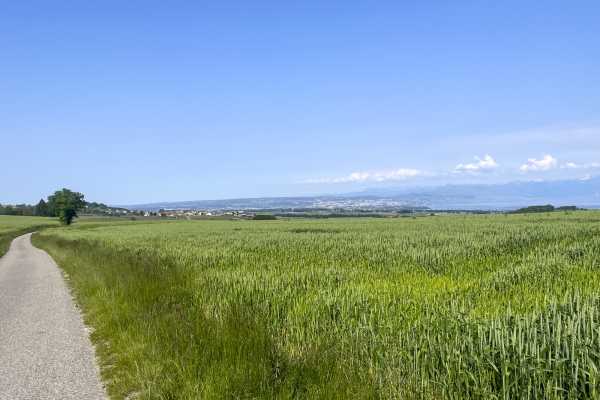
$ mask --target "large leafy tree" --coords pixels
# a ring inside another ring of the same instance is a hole
[[[52,195],[48,196],[47,208],[49,216],[59,217],[61,222],[70,225],[72,222],[73,218],[77,218],[77,212],[85,209],[86,202],[84,200],[84,195],[78,192],[74,192],[66,188],[56,192]]]
[[[38,216],[48,216],[48,214],[47,203],[42,199],[40,199],[39,203],[36,205],[35,210],[35,215]]]

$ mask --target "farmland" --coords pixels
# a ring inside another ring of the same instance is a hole
[[[8,250],[11,242],[15,237],[43,228],[58,225],[58,220],[56,219],[28,216],[24,217],[20,216],[4,215],[0,215],[0,257],[4,255]]]
[[[32,243],[48,251],[66,273],[87,324],[91,326],[103,376],[111,397],[170,398],[598,398],[600,387],[600,212],[590,211],[555,213],[422,218],[249,221],[184,220],[75,223],[72,227],[47,230],[33,236]]]

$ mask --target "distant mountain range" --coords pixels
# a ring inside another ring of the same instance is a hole
[[[572,205],[590,208],[600,208],[600,175],[583,180],[541,181],[517,181],[501,184],[471,184],[400,188],[370,188],[363,191],[330,196],[296,197],[275,197],[188,201],[182,202],[169,202],[121,206],[130,209],[150,210],[169,209],[185,209],[189,208],[210,210],[219,209],[259,210],[294,209],[396,209],[417,208],[450,209],[454,208],[473,209],[512,209],[535,204]]]
[[[345,196],[362,195],[367,195],[383,197],[411,199],[419,199],[431,206],[454,206],[463,205],[468,208],[478,205],[487,205],[492,207],[511,208],[534,203],[553,203],[557,204],[570,203],[582,206],[600,206],[600,176],[595,176],[584,180],[538,181],[517,181],[501,184],[480,184],[448,185],[433,187],[390,188],[376,188],[366,189],[362,192],[345,194]]]
[[[442,186],[427,187],[381,188],[369,188],[359,192],[347,193],[343,196],[362,196],[366,195],[384,197],[419,196],[428,195],[438,198],[465,199],[470,199],[474,198],[524,200],[543,198],[549,198],[560,199],[573,197],[595,199],[600,202],[600,176],[595,176],[584,180],[538,181],[517,181],[501,184],[470,184],[454,185],[450,184]]]

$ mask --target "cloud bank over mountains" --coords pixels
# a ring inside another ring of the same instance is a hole
[[[410,177],[427,174],[426,172],[413,169],[400,168],[398,170],[386,172],[379,172],[372,174],[364,172],[362,173],[353,173],[346,177],[338,178],[314,179],[292,182],[295,184],[312,184],[335,183],[342,183],[370,181],[376,181],[380,182],[384,181],[404,179]]]
[[[572,169],[576,170],[581,169],[596,168],[600,168],[600,163],[580,164],[579,165],[574,163],[569,162],[561,166],[561,169]]]
[[[530,158],[526,159],[531,163],[528,165],[522,165],[517,169],[521,172],[532,172],[547,171],[557,166],[558,160],[549,155],[545,155],[540,161],[534,158]]]
[[[400,169],[387,172],[379,172],[373,173],[363,172],[352,173],[346,177],[338,178],[313,179],[293,182],[295,184],[314,184],[337,183],[358,183],[372,181],[380,182],[394,180],[406,180],[411,178],[422,177],[444,176],[448,174],[449,170],[444,170],[437,172],[429,172],[411,168],[400,168]],[[483,159],[473,156],[476,162],[467,164],[460,163],[451,170],[452,174],[467,173],[476,175],[481,172],[501,171],[501,166],[487,153]],[[559,162],[557,158],[548,154],[539,159],[533,157],[527,158],[528,164],[523,164],[516,169],[521,174],[547,172],[558,168]],[[594,168],[600,168],[600,163],[592,162],[593,163],[576,164],[572,162],[567,162],[559,167],[562,170],[586,170]]]
[[[380,158],[364,157],[359,153],[335,166],[340,173],[331,176],[325,171],[306,170],[304,178],[301,174],[292,182],[295,187],[307,194],[338,193],[359,190],[369,187],[385,187],[386,182],[397,181],[400,186],[462,184],[500,184],[518,180],[533,181],[582,180],[600,174],[600,121],[590,121],[585,123],[545,127],[509,133],[472,135],[432,141],[420,137],[421,146],[409,151],[398,151],[396,158],[389,155]]]
[[[476,156],[473,158],[478,162],[469,164],[459,164],[454,168],[454,172],[468,171],[472,172],[474,171],[485,170],[496,169],[500,167],[500,165],[494,162],[493,158],[490,155],[486,154],[483,160]]]

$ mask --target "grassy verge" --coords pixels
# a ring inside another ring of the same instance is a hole
[[[111,398],[133,397],[140,398],[316,398],[380,398],[370,376],[363,374],[364,367],[339,358],[336,343],[324,342],[316,349],[293,359],[280,351],[268,332],[266,325],[250,308],[239,305],[231,305],[224,314],[210,315],[196,301],[194,281],[176,263],[149,252],[107,250],[84,240],[67,240],[48,235],[34,235],[31,240],[34,245],[48,251],[69,277],[69,283],[82,310],[86,324],[94,328],[92,336],[101,365],[101,374]]]

